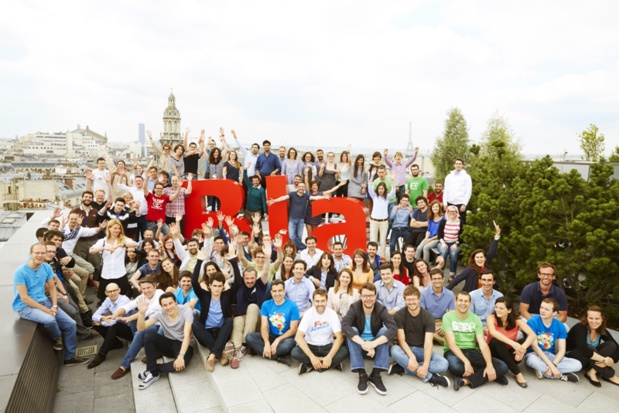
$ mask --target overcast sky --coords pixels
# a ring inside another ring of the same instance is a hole
[[[64,131],[87,125],[114,140],[136,140],[140,122],[159,136],[168,95],[173,88],[184,127],[216,136],[219,125],[234,130],[247,142],[268,137],[275,144],[305,144],[404,148],[412,121],[413,144],[429,152],[443,129],[448,109],[460,107],[468,123],[471,140],[479,140],[489,118],[497,113],[507,119],[527,153],[580,153],[577,134],[594,122],[606,136],[607,153],[619,143],[619,3],[615,1],[447,1],[393,0],[385,2],[335,1],[292,2],[288,1],[92,1],[74,1],[4,1],[0,21],[0,137],[11,137],[37,131]]]

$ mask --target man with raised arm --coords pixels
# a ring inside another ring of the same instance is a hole
[[[259,154],[260,147],[258,143],[253,143],[251,147],[251,152],[247,150],[237,137],[237,136],[234,130],[230,130],[244,158],[245,168],[247,172],[248,176],[253,177],[256,173],[256,164]]]

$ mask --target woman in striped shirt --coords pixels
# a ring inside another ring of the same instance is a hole
[[[457,268],[457,260],[460,249],[459,245],[461,242],[460,236],[462,232],[463,227],[459,218],[457,207],[452,205],[448,207],[446,216],[447,218],[440,223],[438,231],[438,238],[439,242],[438,247],[439,252],[443,258],[443,260],[446,260],[448,253],[450,257],[450,276],[454,276]]]

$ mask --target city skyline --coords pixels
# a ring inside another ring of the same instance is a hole
[[[619,38],[611,13],[619,7],[614,2],[525,2],[509,4],[474,1],[398,1],[384,5],[363,5],[352,2],[316,2],[309,6],[277,2],[206,5],[192,1],[176,5],[112,2],[106,7],[94,4],[53,4],[37,1],[13,4],[0,18],[1,92],[8,98],[0,102],[2,117],[0,137],[11,138],[39,131],[64,131],[81,123],[107,135],[112,142],[138,139],[137,125],[143,123],[157,139],[163,130],[162,116],[171,88],[182,116],[182,131],[189,126],[196,137],[202,127],[215,138],[219,127],[235,129],[243,142],[266,139],[289,146],[310,141],[321,147],[342,141],[342,146],[404,148],[408,140],[408,123],[412,122],[413,144],[428,152],[442,133],[448,109],[459,106],[468,124],[471,142],[479,141],[489,119],[497,113],[507,119],[526,154],[580,154],[577,134],[593,123],[606,135],[606,155],[619,143],[619,122],[612,108],[619,107],[619,53],[614,45]]]

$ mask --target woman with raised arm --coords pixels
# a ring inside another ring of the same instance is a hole
[[[341,321],[346,314],[351,304],[359,300],[360,298],[359,292],[354,288],[352,283],[353,275],[349,268],[343,268],[335,281],[335,285],[328,290],[328,297],[327,306],[332,309],[337,313]]]
[[[527,388],[527,383],[518,366],[522,360],[528,349],[536,339],[536,335],[524,319],[519,318],[515,312],[512,300],[508,297],[500,297],[496,299],[494,313],[488,316],[486,320],[486,325],[488,333],[486,338],[491,351],[492,356],[501,360],[506,363],[510,371],[514,374],[517,383],[520,387]],[[526,340],[521,344],[516,340],[520,329],[527,336]]]
[[[185,168],[183,156],[185,152],[185,148],[182,144],[178,144],[174,146],[172,154],[170,156],[170,171],[169,169],[170,176],[175,175],[179,177],[184,177],[185,173]]]
[[[465,291],[470,292],[481,287],[480,281],[480,276],[482,272],[490,268],[490,263],[496,254],[500,237],[500,228],[493,220],[493,224],[495,228],[495,235],[487,254],[485,253],[483,249],[477,249],[472,252],[469,258],[467,267],[450,282],[447,288],[451,290],[462,281],[465,280],[465,284],[462,290]]]
[[[366,198],[367,194],[367,186],[368,176],[365,170],[365,159],[363,155],[359,154],[355,159],[350,176],[350,180],[348,186],[348,191],[347,195],[348,197],[357,199],[363,202]]]
[[[375,151],[372,155],[372,162],[368,164],[365,170],[369,179],[369,183],[372,184],[375,179],[379,176],[377,176],[378,167],[381,166],[381,161],[382,157],[379,151]],[[370,214],[373,209],[373,200],[368,190],[367,195],[368,203]],[[368,186],[374,186],[370,185]]]
[[[607,321],[600,306],[589,306],[585,315],[581,318],[581,322],[573,326],[569,331],[566,343],[567,351],[566,357],[574,358],[581,362],[585,376],[594,387],[601,387],[600,378],[612,384],[619,386],[619,378],[616,374],[613,365],[619,361],[619,345],[607,328]]]

